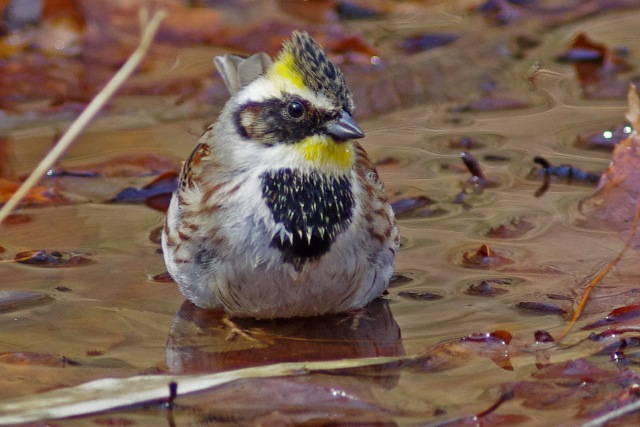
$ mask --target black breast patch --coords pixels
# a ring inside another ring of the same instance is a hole
[[[285,262],[293,263],[296,269],[300,269],[306,261],[319,258],[329,250],[337,235],[346,229],[350,223],[355,202],[353,196],[350,181],[345,177],[339,178],[321,175],[315,172],[305,173],[288,168],[262,173],[262,194],[266,204],[270,210],[276,223],[282,224],[290,236],[274,235],[271,245],[282,250]]]

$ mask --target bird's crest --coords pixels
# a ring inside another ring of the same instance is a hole
[[[293,31],[290,41],[284,43],[283,49],[270,69],[267,75],[275,79],[279,78],[288,80],[295,86],[301,89],[306,88],[316,93],[321,93],[335,103],[350,112],[354,109],[352,96],[346,85],[344,77],[342,73],[310,35],[306,32]]]

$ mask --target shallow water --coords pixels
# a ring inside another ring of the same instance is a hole
[[[502,385],[531,380],[542,359],[548,364],[583,358],[602,368],[616,371],[607,355],[595,355],[596,345],[587,344],[536,351],[534,333],[542,329],[558,335],[567,322],[560,314],[520,308],[521,302],[544,302],[569,312],[586,282],[624,246],[618,232],[586,226],[578,205],[596,188],[591,184],[555,178],[546,193],[536,197],[543,180],[530,174],[534,156],[541,155],[555,165],[567,163],[588,171],[602,172],[609,162],[609,152],[574,147],[576,137],[580,132],[605,130],[624,121],[625,100],[584,100],[570,66],[552,61],[579,30],[612,46],[623,45],[636,53],[640,48],[636,28],[639,10],[609,13],[535,33],[541,44],[500,72],[514,95],[529,102],[529,107],[502,111],[457,112],[456,108],[476,95],[439,87],[465,76],[459,72],[433,84],[447,96],[432,95],[434,100],[360,121],[367,134],[363,144],[377,164],[389,196],[398,207],[407,205],[405,198],[429,197],[428,207],[398,214],[403,244],[396,262],[397,279],[383,300],[377,302],[356,320],[348,315],[308,320],[238,323],[249,331],[260,329],[258,344],[239,337],[226,342],[227,331],[216,317],[185,303],[174,284],[151,280],[165,269],[154,232],[162,224],[163,214],[144,206],[100,203],[124,183],[62,177],[57,184],[84,202],[53,207],[22,209],[29,221],[2,226],[2,285],[0,295],[0,399],[15,398],[100,378],[159,373],[199,373],[286,361],[425,354],[433,356],[413,366],[397,366],[336,374],[330,372],[299,377],[243,381],[205,393],[178,399],[171,420],[159,405],[149,405],[86,418],[56,421],[56,425],[117,422],[139,425],[266,423],[342,420],[412,425],[472,415],[492,406]],[[79,166],[119,156],[155,153],[180,161],[189,153],[207,120],[163,121],[143,116],[104,119],[82,136],[63,161],[65,167]],[[640,275],[637,254],[630,251],[595,293],[580,326],[601,318],[614,308],[635,302],[635,279]],[[496,413],[515,417],[487,419],[485,425],[575,425],[577,415],[589,412],[580,401],[540,407],[524,404],[521,396],[499,407]],[[27,173],[50,143],[57,126],[48,124],[7,130],[8,162],[17,173]],[[413,68],[434,61],[445,65],[459,48],[468,59],[502,43],[501,36],[509,31],[490,28],[471,17],[448,18],[442,12],[440,24],[458,29],[470,23],[486,30],[475,51],[471,39],[409,59]],[[501,360],[494,349],[452,347],[440,352],[437,346],[473,334],[507,330],[514,338]],[[78,266],[47,268],[11,262],[18,252],[39,249],[69,253],[91,260]],[[449,145],[464,136],[480,141],[480,147],[469,150],[479,161],[485,176],[492,184],[475,194],[460,160],[460,149]],[[484,243],[501,258],[495,265],[465,263]],[[553,73],[540,73],[534,83],[528,83],[533,57]],[[492,72],[501,61],[488,58],[466,65]],[[514,237],[496,237],[496,228],[503,224],[518,231]],[[487,279],[496,295],[468,290]],[[576,328],[566,340],[576,344],[589,334]],[[455,201],[465,184],[467,189],[463,204]],[[481,81],[482,73],[473,72],[468,80]],[[418,24],[395,22],[400,30]]]

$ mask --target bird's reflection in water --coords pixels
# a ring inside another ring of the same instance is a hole
[[[234,324],[255,340],[238,335],[229,340],[229,327],[225,323],[225,315],[218,311],[202,310],[186,300],[176,315],[167,341],[167,363],[171,373],[184,374],[212,372],[285,362],[321,361],[354,358],[404,356],[405,352],[399,328],[385,299],[377,299],[361,310],[355,312],[314,317],[261,321],[253,319],[233,319]],[[377,377],[371,369],[378,369],[390,373],[395,371],[388,366],[372,367],[367,371]]]

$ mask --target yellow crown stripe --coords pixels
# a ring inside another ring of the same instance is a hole
[[[267,74],[268,77],[274,80],[283,79],[288,80],[295,86],[301,89],[305,87],[301,74],[297,71],[294,60],[294,55],[290,52],[284,51],[278,56],[277,61],[272,64]]]
[[[322,169],[326,169],[327,172],[334,171],[344,171],[350,168],[353,162],[353,152],[351,144],[343,142],[335,142],[332,138],[324,136],[311,136],[294,145],[295,149],[300,153],[303,158]]]

